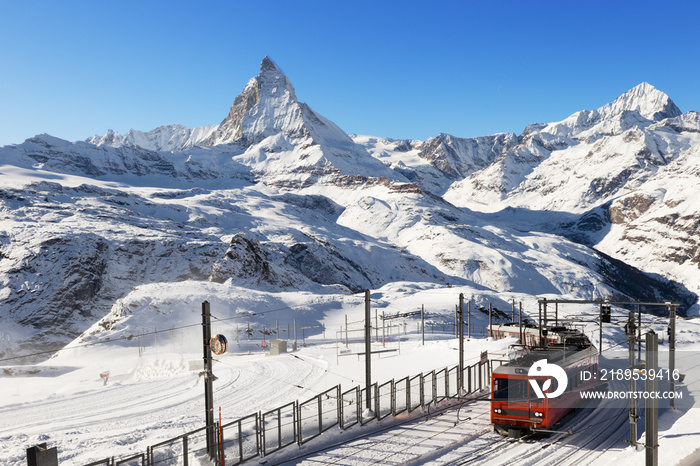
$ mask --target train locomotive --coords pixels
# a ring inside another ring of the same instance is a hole
[[[595,376],[585,381],[583,374],[597,374],[598,351],[581,331],[562,327],[551,327],[546,331],[542,331],[534,324],[521,328],[516,324],[509,323],[496,326],[488,332],[495,338],[514,336],[527,344],[512,346],[514,353],[507,362],[493,370],[491,376],[491,422],[498,433],[515,437],[534,433],[551,431],[564,416],[584,400],[580,393],[601,388]]]

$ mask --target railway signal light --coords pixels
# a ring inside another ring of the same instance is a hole
[[[609,305],[601,305],[600,308],[600,318],[602,323],[611,323],[611,306]]]

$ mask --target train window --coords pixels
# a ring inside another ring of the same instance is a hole
[[[494,381],[494,386],[493,399],[524,400],[527,398],[527,392],[528,386],[525,379],[496,378]]]
[[[494,378],[493,395],[493,399],[504,399],[508,397],[508,379],[504,378]]]

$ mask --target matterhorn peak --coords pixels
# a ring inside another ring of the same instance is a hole
[[[260,67],[260,73],[269,72],[275,72],[279,73],[284,74],[283,70],[277,64],[271,57],[265,56],[262,61]]]
[[[625,111],[635,111],[645,118],[650,120],[657,121],[667,118],[681,115],[682,113],[668,95],[646,82],[643,82],[623,94],[612,103],[602,108],[603,113],[608,113],[613,115],[617,115],[621,114]]]
[[[284,118],[280,118],[281,114],[290,113],[298,104],[294,87],[281,69],[269,56],[265,56],[260,65],[260,73],[249,81],[244,89],[235,99],[228,115],[206,141],[205,145],[214,145],[234,142],[244,138],[249,143],[255,142],[282,128],[276,128]]]

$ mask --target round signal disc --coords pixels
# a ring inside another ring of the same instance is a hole
[[[228,347],[228,343],[226,337],[223,335],[219,334],[213,337],[212,337],[209,343],[212,352],[217,355],[220,355],[226,352]]]

